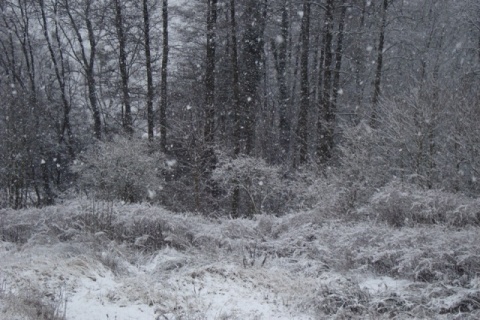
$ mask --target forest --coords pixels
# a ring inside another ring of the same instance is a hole
[[[309,184],[300,173],[329,177],[350,191],[353,202],[362,202],[375,190],[395,180],[407,182],[424,189],[439,189],[471,196],[478,195],[479,146],[478,135],[478,74],[480,63],[480,6],[474,1],[294,1],[125,1],[57,0],[31,1],[2,1],[1,38],[2,53],[0,63],[2,85],[0,179],[3,206],[17,208],[48,205],[67,192],[86,193],[96,197],[136,202],[147,200],[181,210],[247,216],[261,211],[258,201],[267,196],[275,207],[275,194],[292,184]],[[288,212],[289,206],[282,203],[281,208],[264,208],[276,213]],[[263,189],[255,179],[264,179]]]
[[[90,252],[82,252],[118,277],[161,269],[174,278],[174,270],[236,278],[235,284],[247,278],[257,284],[270,270],[283,270],[267,281],[291,283],[287,296],[280,286],[272,285],[284,299],[280,310],[214,313],[207,300],[196,300],[196,308],[172,306],[180,298],[130,295],[150,308],[167,301],[157,319],[216,319],[275,318],[297,319],[344,317],[453,318],[453,313],[477,318],[480,311],[480,252],[476,244],[480,217],[480,2],[471,0],[0,0],[0,254],[14,261],[12,246],[24,246],[18,256],[52,241],[58,246],[88,244]],[[11,316],[28,305],[49,319],[91,319],[67,313],[75,307],[66,294],[69,284],[55,287],[53,305],[40,297],[36,307],[14,293],[14,271],[0,271],[0,307]],[[316,286],[308,297],[297,298],[303,282],[285,275],[298,272]],[[355,278],[353,287],[346,274],[357,274],[372,271],[376,278]],[[160,253],[172,259],[174,267],[162,260],[145,260]],[[75,264],[71,256],[63,257],[61,247],[49,253]],[[200,261],[217,261],[215,272],[208,266],[201,270]],[[226,262],[236,264],[243,275],[226,267]],[[371,290],[371,282],[383,284],[386,289]],[[273,294],[248,288],[264,296]],[[331,272],[327,279],[315,275]],[[192,298],[185,290],[182,300]],[[194,286],[194,299],[201,297]],[[388,241],[389,231],[396,240]],[[418,281],[423,287],[411,287]]]

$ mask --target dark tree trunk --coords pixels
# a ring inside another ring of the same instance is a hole
[[[96,44],[95,36],[90,14],[92,0],[86,0],[86,7],[84,17],[86,25],[90,52],[87,58],[87,56],[83,37],[73,15],[69,4],[69,0],[65,0],[65,9],[71,23],[80,46],[80,62],[84,70],[86,78],[88,91],[88,97],[93,115],[94,123],[94,137],[100,141],[102,136],[101,127],[101,116],[97,98],[95,72],[94,67],[96,55]]]
[[[244,104],[243,123],[244,132],[243,137],[245,141],[245,154],[250,155],[253,153],[255,142],[256,113],[260,103],[258,95],[258,89],[261,83],[261,76],[262,74],[261,65],[264,43],[263,34],[265,26],[265,22],[262,8],[263,4],[256,0],[248,0],[246,4],[245,15],[245,29],[243,42],[244,76],[242,85],[244,96],[242,104]]]
[[[338,34],[337,39],[337,46],[335,54],[335,68],[332,91],[332,107],[334,115],[337,111],[337,100],[340,89],[340,75],[342,63],[343,53],[343,43],[344,35],[345,19],[347,7],[344,0],[342,0],[341,5],[341,12],[339,20]]]
[[[131,110],[130,99],[129,87],[128,85],[129,81],[129,77],[127,67],[126,39],[126,34],[125,36],[123,17],[121,1],[119,0],[115,0],[115,24],[117,36],[119,43],[119,66],[121,78],[122,86],[122,97],[124,110],[122,122],[124,131],[129,135],[133,135],[133,126]]]
[[[54,50],[53,45],[48,32],[48,26],[46,17],[44,0],[39,1],[43,26],[43,31],[47,44],[57,81],[59,85],[61,98],[63,109],[63,116],[62,123],[59,134],[59,144],[66,143],[68,153],[72,160],[75,156],[73,136],[70,121],[70,104],[68,101],[66,91],[66,83],[64,65],[64,59],[62,50],[60,48],[60,36],[58,32],[58,22],[55,20],[55,35],[58,48],[58,59]],[[61,170],[57,169],[57,185],[60,185],[61,181]],[[55,1],[54,8],[54,13],[57,14],[57,4]],[[61,155],[56,156],[60,159]],[[65,140],[65,133],[67,137]]]
[[[374,84],[374,89],[372,101],[372,112],[370,125],[375,128],[377,124],[377,106],[378,102],[381,92],[381,83],[383,63],[383,55],[385,35],[387,16],[388,0],[384,0],[382,8],[382,19],[380,28],[379,45],[378,43],[376,68]]]
[[[325,23],[324,35],[325,39],[324,56],[325,54],[324,66],[323,87],[322,100],[319,112],[320,117],[317,126],[319,142],[319,146],[318,155],[321,162],[325,163],[331,158],[332,153],[334,138],[335,115],[332,109],[331,102],[331,94],[332,84],[331,73],[332,75],[331,67],[333,58],[332,45],[332,40],[333,36],[332,32],[333,26],[333,18],[334,0],[328,0],[326,4]]]
[[[231,30],[231,52],[232,74],[232,85],[234,108],[234,155],[237,156],[240,154],[241,148],[240,140],[241,140],[240,105],[240,88],[238,56],[237,35],[236,13],[235,4],[235,0],[230,0],[230,8]]]
[[[297,132],[299,147],[299,164],[303,164],[307,162],[308,158],[308,116],[310,105],[309,69],[309,51],[310,47],[309,43],[310,23],[310,0],[304,0],[303,9],[303,15],[301,31],[301,42],[300,73],[300,106],[298,124]]]
[[[144,33],[145,55],[146,63],[147,85],[147,126],[148,140],[153,142],[154,134],[154,119],[153,106],[154,92],[153,83],[151,54],[150,41],[150,21],[148,4],[148,0],[143,0],[143,21]]]
[[[284,6],[282,10],[282,18],[280,34],[281,37],[278,43],[272,40],[273,53],[274,55],[279,94],[279,134],[280,156],[281,163],[286,163],[289,154],[290,142],[290,120],[288,114],[288,101],[287,76],[286,72],[287,70],[287,54],[289,31],[289,18],[286,0],[284,0]]]
[[[168,103],[167,86],[167,71],[169,51],[168,19],[168,0],[163,0],[162,5],[163,32],[163,44],[161,72],[160,108],[160,119],[159,123],[160,129],[160,148],[162,152],[166,152],[167,138],[167,126],[166,111]]]
[[[204,138],[207,146],[212,147],[214,140],[215,107],[214,105],[215,97],[215,67],[216,45],[216,35],[217,11],[217,0],[208,0],[207,25],[207,36],[206,59],[206,71],[205,78],[206,76],[205,114],[205,121]]]
[[[235,120],[234,129],[234,156],[236,157],[240,154],[241,148],[241,133],[240,110],[240,91],[239,68],[238,61],[237,30],[236,19],[235,0],[230,0],[230,9],[231,31],[231,39],[232,47],[231,51],[232,73],[232,81],[234,105],[234,122]],[[238,216],[238,210],[240,198],[240,189],[238,185],[235,185],[232,197],[232,216],[236,218]]]

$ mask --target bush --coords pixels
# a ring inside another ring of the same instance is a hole
[[[362,205],[366,203],[374,193],[377,188],[381,187],[391,180],[392,174],[388,161],[383,155],[382,143],[376,130],[363,121],[356,126],[343,128],[342,142],[339,148],[341,156],[341,178],[345,181],[342,183],[344,188],[343,193],[350,198],[353,206]]]
[[[243,194],[243,202],[247,203],[249,213],[256,213],[271,212],[278,209],[272,206],[275,199],[279,199],[283,189],[278,167],[267,165],[265,160],[251,157],[241,157],[234,159],[227,157],[221,157],[217,166],[212,175],[212,178],[219,187],[225,192],[227,197],[233,194],[236,188]]]
[[[74,170],[79,176],[79,184],[83,191],[89,193],[93,192],[95,196],[107,200],[118,199],[132,203],[155,198],[158,191],[162,190],[162,184],[163,180],[161,176],[165,160],[163,154],[156,152],[150,152],[148,144],[140,140],[129,140],[121,138],[117,138],[111,142],[100,142],[82,154],[79,162],[75,165]]]
[[[414,185],[408,184],[402,184],[398,182],[392,182],[377,192],[371,199],[371,207],[378,220],[387,222],[389,224],[396,227],[411,226],[418,224],[443,224],[453,226],[480,225],[480,200],[467,197],[438,190],[424,190]]]

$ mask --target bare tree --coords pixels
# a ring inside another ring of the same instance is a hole
[[[309,74],[309,64],[310,42],[309,38],[310,36],[310,0],[304,0],[303,7],[303,14],[301,32],[301,46],[300,69],[300,106],[297,132],[299,147],[299,163],[302,164],[306,163],[308,159],[308,145],[309,139],[308,128],[308,115],[310,107],[310,97]]]
[[[60,26],[70,46],[71,52],[77,61],[81,64],[87,84],[88,92],[88,98],[93,115],[94,125],[93,132],[96,139],[101,140],[102,136],[102,126],[101,115],[98,103],[96,82],[95,67],[97,48],[97,36],[95,33],[92,15],[93,15],[93,0],[85,0],[78,4],[80,8],[72,8],[70,0],[62,0],[62,8],[68,17],[69,25],[72,29],[77,41],[76,45],[71,38],[68,31],[65,26]],[[86,29],[88,41],[85,41],[83,31],[82,33],[83,24]],[[77,14],[80,10],[82,14]],[[78,45],[79,50],[76,49]]]
[[[133,123],[131,111],[130,97],[129,86],[129,76],[127,68],[126,38],[126,35],[124,29],[124,19],[122,11],[122,4],[120,0],[114,0],[115,14],[115,27],[118,40],[119,44],[119,66],[121,78],[122,99],[124,108],[122,114],[122,124],[125,131],[128,135],[133,135]]]
[[[335,114],[332,105],[331,97],[332,81],[331,77],[332,69],[331,71],[333,56],[332,46],[334,15],[334,0],[327,0],[325,13],[324,40],[324,70],[323,79],[322,100],[320,105],[319,118],[317,124],[318,136],[319,142],[317,152],[321,162],[327,162],[332,156],[332,151],[334,143]]]
[[[205,87],[206,85],[205,102],[205,121],[204,138],[206,143],[210,148],[213,143],[214,139],[215,108],[214,104],[215,102],[215,68],[216,46],[216,35],[217,13],[217,0],[208,0],[207,17],[207,35],[206,58]]]
[[[150,16],[148,4],[148,0],[143,0],[143,26],[144,38],[145,60],[146,65],[147,85],[147,127],[148,137],[149,141],[153,141],[154,135],[154,115],[153,108],[154,90],[153,83],[152,62],[150,40]]]
[[[280,156],[282,162],[286,162],[289,153],[290,143],[290,126],[291,128],[290,120],[288,116],[288,102],[289,98],[287,84],[287,67],[288,49],[289,27],[289,17],[287,4],[287,0],[284,0],[281,12],[281,18],[280,35],[271,41],[271,45],[273,49],[273,53],[274,57],[276,74],[277,78],[279,95],[279,134]]]
[[[382,10],[380,30],[379,41],[377,49],[377,56],[375,77],[374,84],[374,89],[372,101],[372,105],[371,126],[376,126],[377,112],[377,107],[378,101],[380,94],[383,63],[383,55],[385,39],[385,32],[387,21],[387,16],[388,0],[383,0]]]
[[[161,98],[160,107],[160,125],[159,123],[160,131],[160,147],[161,151],[165,152],[167,143],[167,126],[166,111],[168,103],[168,97],[167,93],[168,85],[168,69],[169,47],[168,20],[168,0],[163,0],[162,5],[163,34],[162,54],[161,77],[160,100]]]
[[[63,51],[61,47],[61,42],[58,23],[58,20],[54,20],[55,32],[54,31],[56,48],[54,46],[54,42],[49,35],[49,25],[48,25],[44,0],[39,0],[43,32],[48,48],[55,73],[56,78],[59,86],[63,108],[63,122],[61,127],[59,143],[61,144],[65,141],[67,145],[68,151],[71,157],[75,157],[74,144],[75,143],[71,126],[70,117],[71,106],[68,100],[67,95],[66,81],[67,81],[65,66],[65,60]],[[55,16],[58,12],[58,1],[56,0],[53,4],[53,12]],[[65,140],[65,132],[67,136]]]

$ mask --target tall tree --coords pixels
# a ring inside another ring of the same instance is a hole
[[[63,114],[62,125],[60,131],[59,144],[66,142],[69,154],[72,158],[75,156],[74,145],[74,139],[70,119],[71,106],[67,96],[65,62],[64,53],[61,47],[60,32],[58,24],[58,20],[54,20],[55,30],[54,34],[55,36],[56,49],[54,43],[49,34],[49,27],[47,19],[45,4],[45,0],[39,0],[43,33],[46,41],[55,73],[56,79],[58,83],[63,107]],[[56,0],[53,5],[53,12],[55,16],[58,12],[58,1]],[[65,140],[65,133],[67,137]]]
[[[237,33],[236,10],[235,6],[236,6],[235,0],[230,0],[230,22],[231,44],[231,54],[232,76],[232,85],[234,108],[234,155],[237,156],[240,154],[241,148],[241,133],[240,110],[241,107],[240,102],[240,71],[238,57]]]
[[[213,143],[214,139],[215,108],[214,104],[215,100],[215,70],[216,62],[215,64],[216,50],[216,35],[217,13],[217,0],[208,0],[207,17],[207,34],[206,57],[206,62],[205,83],[206,87],[205,102],[205,121],[204,138],[206,143],[210,148]]]
[[[160,147],[161,151],[165,152],[167,143],[167,126],[166,111],[168,103],[168,94],[167,90],[168,72],[169,46],[168,19],[168,0],[163,0],[162,5],[163,34],[162,54],[161,77],[160,100],[161,98],[160,107]]]
[[[285,163],[289,154],[290,142],[290,120],[288,114],[288,100],[289,100],[287,84],[287,67],[288,49],[289,27],[289,17],[287,4],[287,0],[283,0],[283,4],[280,31],[280,35],[271,41],[271,45],[273,49],[279,96],[279,136],[280,156],[281,162]]]
[[[129,76],[127,68],[126,38],[126,35],[124,29],[124,19],[122,11],[122,4],[120,0],[114,0],[115,14],[115,24],[116,32],[119,44],[119,66],[121,78],[123,109],[122,116],[122,124],[125,131],[129,135],[133,134],[133,123],[132,118],[130,101],[129,82]]]
[[[255,141],[256,114],[260,101],[258,94],[258,89],[261,84],[262,68],[261,64],[264,46],[264,40],[265,18],[264,14],[266,9],[266,4],[256,0],[247,0],[245,4],[244,19],[245,29],[243,37],[243,46],[242,51],[244,72],[243,73],[242,89],[244,96],[242,99],[243,109],[243,130],[244,150],[245,154],[250,155],[254,152]]]
[[[345,19],[347,8],[345,1],[346,0],[342,0],[340,4],[341,13],[340,13],[338,30],[337,34],[337,44],[335,54],[335,68],[333,81],[332,88],[332,107],[335,113],[338,109],[337,104],[337,99],[341,89],[340,86],[340,78],[342,65],[343,51],[343,46],[345,23]]]
[[[321,162],[326,162],[331,158],[334,141],[335,115],[334,111],[332,108],[331,97],[332,81],[331,76],[332,72],[331,68],[333,57],[332,45],[333,33],[334,9],[334,0],[327,0],[325,14],[324,37],[324,70],[323,79],[322,100],[320,105],[319,118],[317,124],[319,142],[317,152]]]
[[[152,60],[151,56],[150,35],[150,15],[149,11],[148,0],[143,0],[143,25],[144,39],[145,61],[146,65],[147,85],[147,129],[148,137],[149,141],[153,141],[154,135],[154,117],[153,106],[154,92],[153,83]]]
[[[309,68],[310,36],[310,0],[304,0],[303,7],[303,14],[301,32],[301,46],[300,69],[300,106],[297,133],[298,131],[299,153],[299,163],[302,164],[306,163],[308,159],[308,116],[310,104]]]
[[[240,72],[238,58],[237,34],[236,11],[236,7],[235,0],[230,0],[230,27],[232,48],[231,49],[232,79],[234,106],[234,156],[237,157],[241,151],[241,133],[240,110],[241,107],[240,102],[240,83],[239,76]],[[238,210],[240,198],[240,188],[237,184],[234,188],[232,198],[232,217],[238,217]]]
[[[100,109],[98,104],[95,66],[97,50],[97,41],[92,16],[93,12],[93,0],[85,0],[80,3],[81,8],[72,8],[70,0],[63,0],[62,5],[78,43],[79,52],[64,26],[62,29],[73,53],[75,57],[82,67],[86,79],[88,91],[88,98],[93,115],[94,125],[93,131],[95,139],[102,140],[102,125]],[[87,33],[88,41],[85,41],[81,26],[84,22]]]
[[[388,0],[383,0],[380,29],[379,40],[377,50],[376,69],[374,83],[374,89],[372,101],[372,105],[371,126],[374,127],[377,125],[377,106],[380,95],[383,63],[383,56],[385,37],[385,32],[387,21],[387,16]]]

